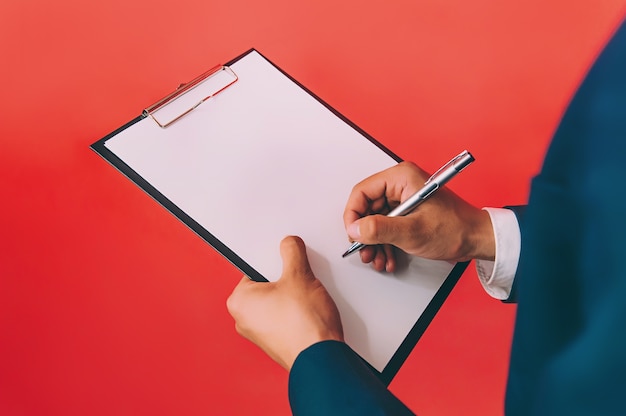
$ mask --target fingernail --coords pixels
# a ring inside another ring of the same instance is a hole
[[[361,237],[359,224],[357,222],[353,222],[355,223],[350,224],[347,229],[347,232],[350,238],[355,239],[355,240],[360,238]]]

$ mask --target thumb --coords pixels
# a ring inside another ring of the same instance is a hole
[[[310,267],[304,242],[300,237],[294,236],[288,236],[281,241],[280,248],[281,257],[283,262],[283,267],[281,279],[285,278],[289,279],[297,275],[301,275],[308,278],[313,278],[313,273]]]
[[[367,245],[382,244],[389,244],[399,246],[405,239],[405,233],[407,233],[407,228],[406,219],[401,217],[388,217],[384,215],[371,215],[362,218],[356,221],[348,227],[348,235],[354,240]]]

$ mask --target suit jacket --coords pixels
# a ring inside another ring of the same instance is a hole
[[[522,249],[512,297],[519,302],[512,347],[505,408],[505,415],[626,415],[626,234],[626,23],[616,33],[590,71],[571,102],[551,143],[540,174],[533,179],[529,201],[524,215],[517,209],[522,235]],[[394,415],[411,413],[376,378],[348,346],[335,342],[322,342],[303,351],[295,362],[290,375],[289,394],[293,412],[298,415]]]
[[[553,139],[539,175],[533,179],[528,206],[522,220],[522,245],[520,262],[516,276],[518,307],[511,356],[506,402],[506,415],[585,415],[626,414],[626,269],[622,261],[626,258],[626,90],[626,24],[614,36],[592,68],[570,104]]]

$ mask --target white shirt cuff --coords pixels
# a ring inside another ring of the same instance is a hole
[[[518,264],[521,248],[521,235],[519,225],[515,213],[509,209],[495,208],[482,208],[489,213],[494,230],[496,250],[495,261],[481,260],[476,260],[476,268],[479,279],[486,292],[491,296],[497,299],[503,300],[508,298],[510,294]]]

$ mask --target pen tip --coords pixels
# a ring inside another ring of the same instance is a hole
[[[342,256],[344,258],[359,250],[364,247],[364,245],[360,243],[356,242],[355,241],[352,245]]]
[[[344,258],[350,255],[359,249],[360,247],[361,246],[356,243],[355,242],[344,254],[343,252],[342,258]]]

